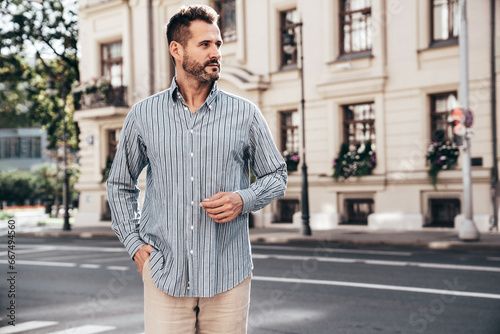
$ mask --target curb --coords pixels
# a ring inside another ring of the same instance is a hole
[[[380,240],[357,240],[349,239],[308,237],[282,236],[250,235],[250,243],[256,243],[279,244],[295,243],[310,244],[327,244],[333,246],[347,245],[354,246],[381,246],[404,247],[426,248],[436,250],[500,250],[500,243],[483,242],[451,241],[422,241],[418,240],[412,241]],[[89,232],[67,231],[58,230],[58,231],[19,232],[17,235],[23,236],[50,237],[59,238],[61,237],[87,239],[118,239],[116,235],[111,231],[106,233],[100,232]]]

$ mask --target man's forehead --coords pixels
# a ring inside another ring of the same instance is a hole
[[[212,40],[221,39],[219,27],[215,23],[211,24],[200,20],[196,20],[191,23],[189,28],[191,33],[191,39],[196,39],[196,40],[200,39],[202,40],[207,39]]]

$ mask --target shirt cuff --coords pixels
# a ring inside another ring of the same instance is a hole
[[[241,215],[242,214],[247,214],[251,212],[255,205],[256,197],[255,193],[250,189],[243,189],[245,190],[240,190],[236,191],[241,197],[243,201],[243,207]]]
[[[127,251],[132,259],[133,261],[134,256],[139,249],[144,245],[146,245],[146,243],[140,239],[138,233],[130,233],[126,238],[123,243]]]

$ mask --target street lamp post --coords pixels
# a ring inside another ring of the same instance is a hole
[[[68,172],[67,149],[67,129],[66,114],[65,110],[66,106],[66,96],[64,90],[61,95],[63,100],[63,161],[63,197],[64,217],[63,230],[67,231],[71,230],[69,219],[69,177]],[[48,84],[49,88],[48,90],[49,94],[54,94],[55,90],[55,82],[51,77]],[[58,214],[58,207],[56,212]]]
[[[462,240],[475,241],[480,239],[480,235],[473,220],[472,203],[472,184],[471,171],[470,148],[470,139],[467,132],[464,136],[464,142],[462,147],[463,167],[462,165],[463,177],[464,209],[464,220],[459,229],[459,238]],[[459,37],[460,87],[459,96],[460,94],[460,106],[466,111],[469,107],[469,96],[468,53],[467,19],[466,12],[466,0],[459,0],[460,10],[460,26]]]
[[[312,234],[310,226],[309,201],[308,196],[308,182],[306,158],[306,151],[305,144],[306,146],[305,127],[305,109],[304,78],[303,69],[304,65],[303,48],[302,21],[294,24],[283,33],[283,46],[284,52],[290,54],[294,52],[296,48],[295,38],[294,34],[290,33],[290,29],[297,30],[294,28],[298,28],[299,32],[300,71],[301,91],[301,108],[302,130],[302,177],[301,200],[302,223],[301,228],[301,234],[309,236]]]

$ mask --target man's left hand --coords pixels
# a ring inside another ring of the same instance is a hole
[[[215,195],[207,199],[200,203],[200,206],[204,208],[210,218],[212,218],[215,222],[220,223],[224,223],[229,222],[233,220],[242,212],[243,206],[243,201],[241,197],[238,193],[234,192],[220,192]]]

